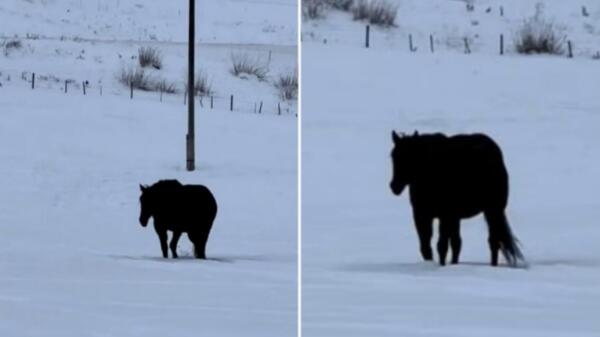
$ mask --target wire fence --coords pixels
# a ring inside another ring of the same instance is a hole
[[[159,104],[164,103],[179,103],[187,106],[187,91],[173,92],[169,93],[165,91],[148,91],[136,89],[132,84],[129,88],[122,86],[105,85],[101,82],[92,82],[86,79],[63,78],[55,75],[39,73],[28,71],[12,71],[0,69],[0,91],[3,87],[14,86],[26,87],[35,92],[40,90],[63,93],[67,98],[73,95],[96,96],[116,96],[131,100],[140,99],[155,101]],[[217,94],[195,96],[195,108],[200,109],[248,113],[277,115],[284,116],[297,116],[297,102],[293,100],[277,100],[273,96],[265,98],[253,98],[246,95],[238,95],[232,93],[227,95]]]

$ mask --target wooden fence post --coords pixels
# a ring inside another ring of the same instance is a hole
[[[572,44],[571,40],[568,40],[568,56],[569,58],[573,58]]]
[[[64,93],[67,93],[67,90],[68,82],[69,81],[65,80],[64,87]]]
[[[503,55],[504,53],[504,41],[503,34],[500,34],[500,55]]]
[[[32,81],[31,88],[34,89],[35,83],[35,73],[32,73]]]
[[[233,111],[234,98],[233,93],[230,97],[230,111]]]
[[[280,102],[278,102],[278,115],[281,115],[281,109]]]
[[[131,82],[130,85],[130,99],[133,99],[133,82]]]
[[[368,48],[369,48],[370,44],[370,25],[366,25],[365,42],[365,47]]]
[[[213,108],[213,97],[211,94],[210,107],[212,110]]]
[[[262,113],[263,101],[261,101],[259,107],[258,113],[260,114]]]
[[[409,49],[411,52],[415,52],[417,49],[417,48],[413,46],[412,34],[409,34]]]
[[[82,81],[83,96],[84,95],[86,95],[86,81]]]
[[[469,45],[468,38],[466,37],[464,37],[465,50],[465,54],[470,54],[471,52]]]
[[[434,42],[433,35],[430,34],[430,49],[431,53],[434,53]]]

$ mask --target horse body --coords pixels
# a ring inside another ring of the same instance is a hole
[[[177,258],[176,250],[178,241],[182,233],[187,233],[190,240],[194,245],[195,257],[206,259],[205,249],[209,234],[217,212],[217,203],[209,189],[201,185],[183,185],[176,180],[162,180],[149,187],[139,186],[143,194],[140,198],[141,206],[140,222],[145,228],[151,216],[154,220],[154,227],[160,241],[163,257],[168,257],[168,246],[170,247],[173,257]],[[172,231],[173,235],[170,243],[167,247],[167,231]]]
[[[390,186],[393,192],[398,195],[408,186],[415,224],[419,236],[422,256],[426,260],[433,260],[430,242],[433,232],[433,219],[439,219],[439,238],[437,246],[440,262],[444,265],[449,244],[453,251],[452,263],[458,263],[462,242],[460,236],[460,220],[472,217],[483,213],[488,223],[492,266],[498,263],[498,251],[502,250],[509,263],[514,264],[522,255],[510,230],[504,213],[508,199],[508,176],[500,148],[492,139],[483,134],[463,135],[448,137],[442,134],[417,135],[400,137],[394,132],[393,137],[395,147],[392,153],[394,170],[394,175]]]

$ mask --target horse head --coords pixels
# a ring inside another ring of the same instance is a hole
[[[151,194],[148,186],[140,185],[141,194],[140,198],[141,210],[139,220],[142,227],[146,227],[152,214],[152,203]]]
[[[412,140],[419,136],[417,131],[411,136],[407,136],[402,133],[399,135],[394,131],[392,131],[392,139],[394,143],[394,147],[391,154],[392,160],[392,166],[393,172],[392,179],[390,183],[390,188],[395,195],[400,195],[406,186],[410,183],[411,173],[410,165],[412,148],[411,145]]]

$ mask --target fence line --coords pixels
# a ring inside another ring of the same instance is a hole
[[[105,87],[100,81],[96,86],[87,80],[78,81],[71,79],[62,79],[52,75],[41,75],[37,73],[26,71],[21,72],[0,70],[0,91],[8,86],[19,86],[23,84],[29,86],[34,93],[40,90],[60,92],[69,96],[75,95],[76,91],[70,89],[80,90],[79,95],[88,96],[97,95],[105,98],[104,91]],[[198,110],[215,110],[219,109],[223,111],[281,115],[292,115],[297,116],[297,106],[295,101],[290,101],[271,99],[265,100],[261,98],[253,100],[233,94],[225,95],[196,95],[199,104]],[[154,97],[158,103],[163,102],[163,98],[169,97],[174,98],[181,97],[182,93],[167,93],[163,91],[149,91],[137,90],[131,85],[126,91],[115,86],[113,91],[108,91],[114,96],[127,97],[122,94],[128,91],[130,101],[140,96],[146,99]]]
[[[456,43],[455,47],[446,48],[446,50],[456,50],[461,48],[457,45],[462,44],[462,48],[465,54],[471,54],[473,51],[473,40],[466,36],[461,37],[455,37]],[[572,40],[566,38],[565,40],[566,50],[562,56],[569,58],[575,58],[575,46]],[[409,33],[406,35],[408,50],[409,52],[414,53],[418,51],[417,41],[413,37],[413,33]],[[365,48],[373,48],[373,30],[370,29],[370,25],[366,25]],[[431,54],[442,49],[437,47],[441,44],[439,44],[434,37],[434,34],[429,34],[429,48]],[[507,54],[505,38],[505,34],[501,33],[498,35],[499,41],[499,55],[503,55]],[[577,56],[584,57],[588,57],[592,59],[600,59],[600,47],[595,51],[588,49],[589,53],[581,53]],[[518,55],[526,55],[513,50],[511,54]],[[449,36],[446,43],[447,47],[452,40]]]

